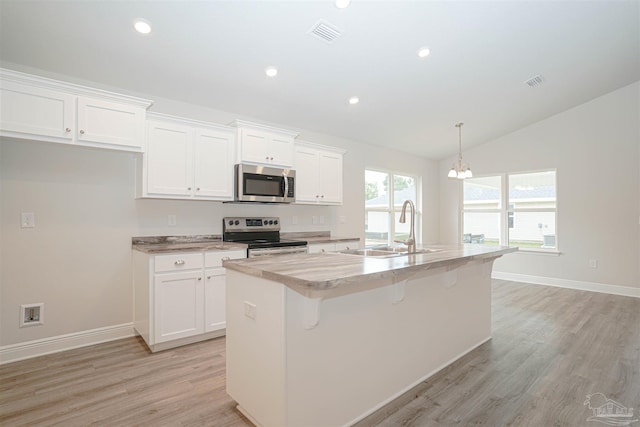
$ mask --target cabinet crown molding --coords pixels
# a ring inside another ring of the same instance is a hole
[[[146,116],[148,120],[156,120],[174,122],[172,123],[188,125],[194,127],[205,127],[211,129],[211,128],[232,134],[235,133],[236,129],[231,127],[211,122],[209,122],[193,119],[177,116],[154,112],[147,112]]]
[[[284,129],[262,124],[255,123],[247,121],[237,119],[232,122],[228,125],[233,127],[242,128],[248,128],[270,132],[273,132],[288,135],[295,138],[300,134],[294,131]]]
[[[87,96],[110,101],[123,102],[147,109],[153,104],[153,101],[145,99],[94,88],[33,75],[3,68],[0,68],[0,80],[13,82],[67,93],[78,96]]]
[[[306,141],[296,140],[295,142],[295,146],[298,146],[310,148],[327,151],[330,151],[341,154],[346,154],[347,150],[340,148],[331,146],[323,145],[311,142]]]

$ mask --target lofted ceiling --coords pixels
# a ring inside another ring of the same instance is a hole
[[[453,124],[463,121],[463,149],[501,136],[640,79],[640,2],[611,0],[579,1],[376,1],[354,0],[349,8],[337,9],[331,1],[105,1],[48,1],[0,0],[0,59],[6,68],[29,67],[139,93],[200,105],[285,126],[339,136],[374,145],[387,146],[437,160],[457,152],[458,133]],[[343,32],[330,44],[307,34],[321,18]],[[143,18],[152,23],[153,32],[145,36],[133,31],[134,18]],[[542,84],[531,88],[524,81],[539,74],[544,78]],[[264,69],[275,65],[279,71],[275,78],[266,77]],[[430,47],[429,57],[418,58],[419,47]],[[358,95],[360,103],[350,106],[348,99]]]

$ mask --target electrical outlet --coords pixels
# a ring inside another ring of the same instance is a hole
[[[314,215],[313,217],[312,215],[312,223],[313,225],[317,225],[318,223],[318,217]]]
[[[347,220],[346,216],[342,216],[344,215],[340,216],[339,217],[339,223],[342,224],[346,224]]]
[[[598,268],[598,260],[596,259],[590,259],[589,262],[589,266],[594,269]]]
[[[176,226],[177,222],[176,215],[168,215],[168,226]]]
[[[325,222],[325,218],[322,214],[320,217],[319,215],[319,224],[324,224]]]
[[[44,322],[44,303],[36,303],[34,304],[24,304],[20,306],[20,327],[34,326],[38,325],[42,325]]]
[[[35,226],[35,214],[32,212],[24,212],[22,213],[21,214],[21,228],[34,228]]]
[[[255,320],[256,316],[256,312],[257,306],[254,304],[247,301],[244,301],[244,313],[246,317],[250,318]]]

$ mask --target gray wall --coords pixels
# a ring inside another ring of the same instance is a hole
[[[463,152],[463,159],[472,166],[475,176],[557,168],[558,219],[557,224],[560,256],[520,253],[506,256],[496,262],[494,271],[630,287],[640,287],[639,181],[640,117],[640,83],[635,83],[495,140]],[[440,240],[449,243],[458,241],[458,208],[460,201],[460,183],[445,178],[453,158],[440,161],[441,194],[440,203]],[[589,268],[589,259],[598,259],[598,269]],[[472,131],[472,124],[466,131]]]

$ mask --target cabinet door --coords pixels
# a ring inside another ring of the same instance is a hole
[[[226,328],[226,289],[225,268],[217,268],[215,269],[207,269],[205,272],[205,332],[210,332]]]
[[[319,183],[321,198],[320,203],[329,204],[342,204],[343,198],[342,188],[343,184],[343,159],[341,154],[330,152],[325,152],[321,151],[319,154],[319,170],[320,172]]]
[[[84,97],[78,97],[78,127],[77,140],[79,144],[94,145],[102,146],[106,145],[110,148],[134,151],[142,151],[144,136],[145,112],[144,108],[103,100]]]
[[[295,152],[295,161],[294,165],[296,172],[296,203],[308,203],[317,204],[320,195],[318,183],[319,175],[318,164],[318,153],[316,150],[304,147],[296,147]]]
[[[154,333],[155,343],[159,343],[204,333],[204,287],[202,270],[197,271],[161,274],[154,275]]]
[[[194,142],[195,160],[195,176],[194,183],[195,187],[194,196],[201,198],[210,198],[220,200],[233,200],[233,152],[234,140],[232,134],[212,129],[196,129]]]
[[[148,138],[146,166],[147,166],[147,193],[154,195],[175,195],[186,196],[192,194],[193,180],[192,168],[193,156],[191,150],[191,142],[192,134],[189,127],[170,123],[164,123],[157,121],[148,121]]]
[[[322,243],[320,244],[309,244],[308,249],[308,253],[313,254],[311,253],[331,252],[335,251],[337,246],[333,243]]]
[[[32,136],[50,137],[57,139],[61,142],[71,142],[76,131],[74,127],[75,121],[75,97],[70,95],[50,90],[20,84],[12,82],[2,81],[0,88],[0,129],[3,133],[12,132],[23,134],[25,138]],[[22,135],[11,134],[13,136],[22,137]]]
[[[273,134],[269,136],[269,148],[268,146],[269,163],[283,167],[291,167],[294,163],[294,138],[287,136],[282,136]]]
[[[261,163],[262,164],[269,163],[268,148],[269,140],[267,134],[259,131],[250,130],[246,129],[242,129],[240,133],[241,135],[241,158],[243,162]]]

